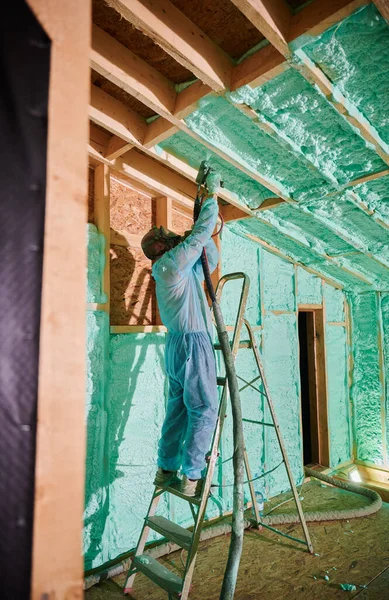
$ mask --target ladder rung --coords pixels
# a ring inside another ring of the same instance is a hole
[[[259,421],[243,418],[242,417],[242,421],[251,423],[256,424],[262,425],[264,426],[275,427],[275,425],[271,423],[267,423],[265,422]]]
[[[132,563],[132,568],[135,568],[144,574],[161,588],[178,598],[181,592],[183,583],[183,580],[156,560],[150,556],[146,555],[140,555],[133,558]]]
[[[248,339],[247,341],[241,341],[239,344],[239,348],[251,348],[251,343]],[[219,343],[215,343],[214,346],[215,350],[221,350],[221,346]],[[230,342],[230,346],[232,346],[232,342]]]
[[[220,386],[225,386],[227,381],[226,377],[217,377],[217,385]]]
[[[172,486],[167,486],[164,490],[189,502],[196,505],[200,505],[201,501],[201,496],[191,497],[184,494],[180,491],[178,487],[181,484],[176,484]]]
[[[186,550],[190,549],[192,541],[192,534],[188,530],[169,520],[162,516],[153,516],[145,519],[147,526],[159,533],[169,540],[175,543]]]

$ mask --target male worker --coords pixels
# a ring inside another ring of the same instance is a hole
[[[213,186],[208,182],[209,191],[214,192],[203,203],[199,217],[189,235],[182,237],[161,227],[150,230],[142,240],[142,248],[145,255],[155,261],[151,272],[156,282],[157,300],[162,321],[168,330],[165,359],[169,383],[169,390],[166,413],[158,448],[158,468],[153,485],[164,487],[180,481],[180,491],[189,496],[199,495],[202,485],[202,472],[205,467],[205,455],[209,449],[217,418],[218,402],[215,359],[212,338],[212,321],[202,284],[204,276],[200,257],[205,246],[211,273],[218,263],[218,252],[211,237],[216,225],[218,213],[216,194],[220,180],[213,178]],[[182,464],[183,479],[179,481],[177,472]]]

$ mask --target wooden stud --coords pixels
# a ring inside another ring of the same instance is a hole
[[[137,326],[130,325],[126,326],[110,326],[110,334],[129,334],[150,333],[167,333],[167,328],[162,325],[153,325]]]
[[[319,465],[330,466],[330,448],[328,424],[327,374],[326,357],[325,332],[325,302],[323,297],[323,307],[313,311],[314,319],[313,325],[315,336],[315,371],[317,397],[316,402],[317,408],[318,438]]]
[[[285,56],[289,56],[290,52],[286,41],[292,15],[291,10],[285,0],[231,0],[235,5],[247,18],[270,42],[279,52]]]
[[[79,600],[83,594],[82,522],[84,507],[86,429],[85,424],[85,270],[86,260],[85,227],[87,215],[87,194],[88,168],[85,150],[88,138],[89,66],[88,58],[92,9],[90,1],[69,0],[66,4],[61,0],[28,0],[29,5],[51,40],[50,76],[48,118],[46,196],[40,337],[35,474],[35,491],[31,585],[31,600],[55,599],[60,600]]]
[[[219,92],[230,87],[232,61],[215,43],[168,0],[160,0],[156,2],[149,0],[108,0],[108,4],[114,8],[122,17],[130,22],[148,36],[176,60],[214,90]]]
[[[95,217],[95,224],[99,232],[104,235],[105,243],[104,253],[105,259],[104,269],[102,275],[102,291],[105,295],[107,299],[104,304],[106,312],[110,313],[110,175],[109,166],[102,164],[95,167],[95,179],[94,183],[95,195],[94,211]]]
[[[276,197],[274,198],[269,198],[264,200],[261,204],[256,210],[259,211],[264,211],[275,207],[285,202],[282,198]]]
[[[159,227],[163,226],[165,229],[172,230],[172,199],[166,196],[161,196],[156,199],[156,226]]]

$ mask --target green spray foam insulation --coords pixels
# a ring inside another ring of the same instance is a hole
[[[344,184],[359,176],[385,168],[385,164],[361,137],[360,138],[351,126],[325,98],[319,90],[311,85],[294,69],[290,69],[262,86],[255,89],[246,86],[230,95],[233,102],[246,104],[258,112],[258,118],[263,122],[277,126],[280,134],[291,140],[301,154],[335,185]]]
[[[389,144],[389,81],[387,76],[389,57],[389,27],[376,8],[372,3],[353,14],[348,18],[323,33],[319,38],[304,46],[304,51],[325,73],[329,78],[351,103],[355,105],[374,127],[385,142]]]
[[[378,311],[377,294],[372,292],[364,294],[350,296],[352,335],[352,349],[354,365],[351,394],[354,410],[354,417],[355,439],[357,447],[357,458],[382,465],[383,455],[382,441],[383,437],[381,418],[381,405],[383,392],[380,373],[378,338],[379,333],[378,326]]]
[[[361,184],[354,187],[352,189],[359,197],[369,210],[374,212],[375,216],[382,220],[385,224],[389,225],[389,177],[388,176]]]
[[[322,301],[322,280],[318,277],[308,272],[304,269],[300,267],[297,267],[297,304],[316,304],[321,305]],[[336,289],[335,287],[330,289]]]
[[[387,447],[389,444],[389,293],[381,293],[380,303],[382,331],[382,348],[384,365],[383,366],[383,375],[385,383],[385,411],[386,439]]]
[[[86,283],[87,287],[86,294],[86,301],[89,303],[102,303],[106,301],[106,297],[101,288],[101,275],[103,271],[105,260],[104,250],[105,246],[104,236],[99,233],[95,225],[88,223],[86,232],[87,236],[87,272]]]
[[[182,131],[179,131],[156,146],[156,151],[160,148],[187,162],[193,168],[198,169],[202,160],[206,159],[211,166],[219,172],[225,188],[234,194],[237,200],[243,204],[253,208],[259,207],[265,199],[274,196],[268,189],[238,170],[229,163],[210,150],[204,148],[204,146]]]

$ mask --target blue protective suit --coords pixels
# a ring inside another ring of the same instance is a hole
[[[202,284],[204,278],[201,260],[202,248],[206,247],[210,271],[214,270],[218,261],[218,252],[211,237],[217,221],[218,209],[216,200],[210,196],[204,202],[198,219],[190,235],[176,247],[166,253],[154,263],[152,273],[156,283],[157,300],[162,321],[168,330],[165,355],[167,372],[169,380],[169,391],[166,414],[158,450],[158,466],[166,470],[178,470],[182,464],[182,471],[189,479],[199,479],[205,466],[205,455],[209,449],[217,418],[218,400],[216,377],[216,365],[212,340],[212,321]]]

